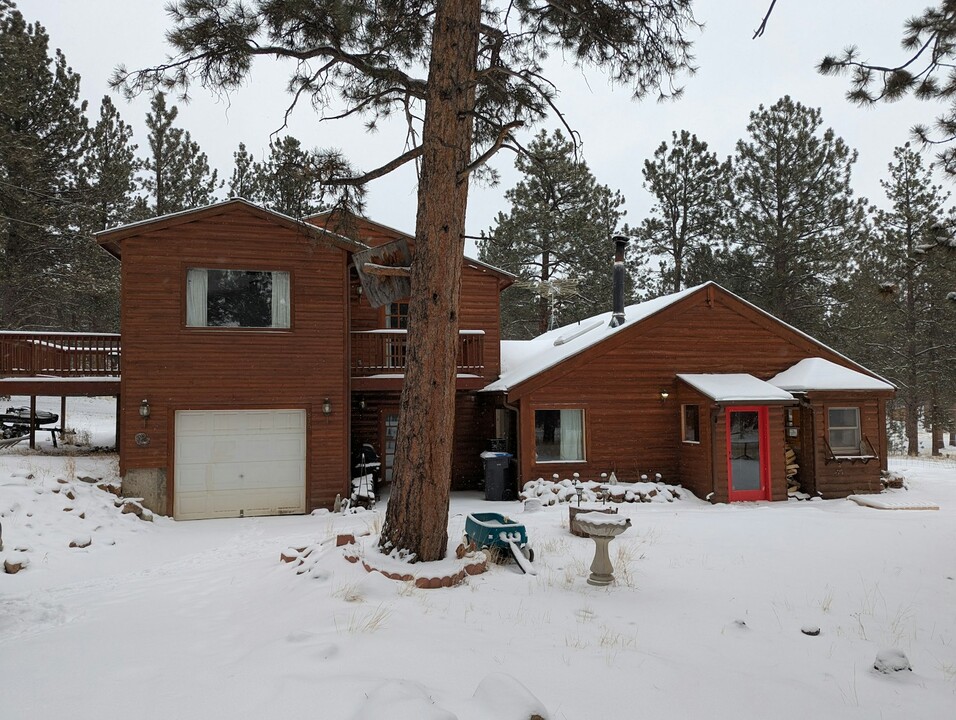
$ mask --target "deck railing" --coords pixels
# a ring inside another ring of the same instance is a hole
[[[352,377],[369,377],[379,375],[404,376],[407,354],[407,330],[374,330],[351,332]],[[484,368],[483,353],[484,331],[478,330],[463,330],[459,332],[457,370],[458,374],[482,375]]]
[[[120,334],[91,333],[0,331],[0,377],[54,376],[59,377],[91,377],[118,376],[120,372],[121,351]]]

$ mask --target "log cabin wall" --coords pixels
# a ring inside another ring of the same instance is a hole
[[[654,315],[511,389],[508,402],[520,402],[522,451],[520,461],[520,483],[556,472],[564,476],[578,471],[584,479],[595,479],[613,469],[621,480],[633,482],[643,473],[661,473],[665,482],[679,482],[680,410],[676,395],[676,373],[717,373],[746,372],[766,381],[806,357],[818,356],[846,366],[846,359],[768,317],[711,285]],[[585,410],[586,461],[578,463],[536,463],[534,455],[534,409],[577,406]],[[782,411],[771,407],[771,441],[773,448],[774,498],[786,498]],[[717,472],[724,472],[717,484],[726,497],[726,468]],[[671,396],[662,402],[660,390],[667,389]]]
[[[851,494],[879,492],[882,488],[880,472],[885,462],[886,451],[884,442],[877,439],[884,435],[880,428],[885,427],[885,400],[856,393],[831,393],[815,392],[807,395],[812,409],[815,440],[814,464],[815,492],[827,499],[846,497]],[[868,438],[879,458],[864,463],[860,461],[836,460],[830,458],[826,443],[829,434],[828,411],[830,407],[859,407],[861,435]]]
[[[479,454],[488,449],[488,440],[494,436],[494,407],[490,399],[472,392],[458,392],[456,398],[454,449],[452,469],[452,490],[478,489],[483,479],[483,465]],[[352,444],[370,443],[381,458],[384,454],[383,438],[384,416],[386,412],[399,410],[399,392],[373,392],[352,393]],[[364,401],[365,408],[360,408],[360,401]]]
[[[714,438],[715,425],[718,409],[712,400],[684,384],[680,383],[677,394],[677,402],[678,412],[683,412],[683,405],[698,405],[699,437],[697,442],[685,441],[682,435],[679,439],[678,475],[676,481],[700,498],[704,498],[714,490],[714,471],[715,467]]]
[[[336,495],[347,491],[348,441],[349,365],[346,251],[271,222],[242,207],[232,207],[221,214],[142,233],[122,239],[122,334],[123,340],[121,474],[133,469],[164,469],[169,485],[168,500],[171,512],[175,480],[173,476],[174,416],[175,410],[206,409],[305,408],[308,426],[306,503],[309,509],[331,505]],[[291,276],[291,329],[279,330],[185,327],[185,280],[187,267],[289,271]],[[146,424],[139,416],[139,403],[148,398],[152,412]],[[144,429],[151,436],[148,447],[137,446],[133,436]],[[326,396],[332,402],[333,414],[326,419],[320,409]]]

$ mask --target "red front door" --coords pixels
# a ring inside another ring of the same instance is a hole
[[[766,406],[741,406],[725,408],[726,424],[728,477],[728,494],[730,502],[765,500],[770,500],[769,443],[768,414]]]

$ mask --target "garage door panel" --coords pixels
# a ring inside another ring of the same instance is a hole
[[[304,410],[242,410],[236,411],[181,411],[176,413],[176,471],[174,491],[174,514],[177,519],[305,513],[306,419]]]

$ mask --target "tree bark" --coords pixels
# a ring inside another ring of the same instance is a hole
[[[423,133],[414,258],[411,267],[407,365],[400,406],[400,414],[391,493],[381,537],[382,550],[406,551],[422,562],[443,559],[447,548],[447,524],[454,433],[460,285],[463,256],[468,187],[468,176],[462,172],[470,162],[481,0],[441,0],[436,6]]]

